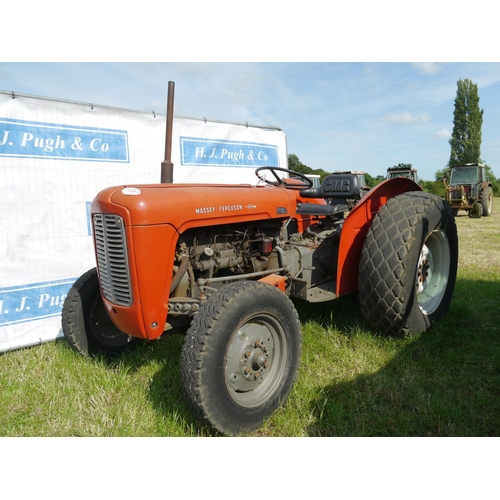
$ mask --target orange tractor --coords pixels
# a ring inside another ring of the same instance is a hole
[[[455,284],[458,255],[457,231],[453,215],[446,201],[424,191],[408,178],[389,179],[365,194],[355,174],[328,175],[318,188],[306,176],[279,167],[257,168],[258,185],[219,185],[169,184],[116,186],[101,191],[92,202],[91,213],[97,265],[79,278],[69,292],[62,311],[62,325],[66,339],[75,350],[89,357],[99,352],[117,354],[140,339],[152,340],[185,327],[186,331],[181,357],[181,381],[187,403],[204,422],[220,433],[235,435],[253,432],[285,401],[297,377],[301,354],[301,324],[291,298],[317,303],[355,294],[359,299],[362,313],[372,329],[395,336],[414,335],[426,331],[448,312]],[[346,206],[347,199],[359,200],[350,212]]]

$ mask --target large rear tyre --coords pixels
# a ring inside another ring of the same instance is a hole
[[[493,192],[491,187],[487,186],[481,190],[479,198],[479,202],[482,206],[483,210],[482,215],[487,216],[491,215],[493,208]]]
[[[458,241],[457,230],[453,214],[445,201],[434,195],[422,192],[408,192],[390,199],[374,218],[366,237],[361,256],[359,278],[359,296],[362,312],[370,325],[379,331],[398,337],[419,334],[427,330],[446,314],[449,308],[455,284],[458,260]]]
[[[73,285],[67,295],[62,310],[62,327],[65,338],[73,349],[85,356],[92,356],[99,353],[106,355],[115,355],[131,347],[136,339],[119,330],[111,321],[105,309],[101,296],[96,267],[81,276]]]
[[[286,295],[270,284],[242,281],[225,286],[203,302],[187,333],[181,356],[181,376],[184,395],[188,403],[198,417],[219,432],[228,435],[242,435],[250,433],[259,427],[286,399],[297,377],[301,353],[301,331],[298,316],[293,305]]]

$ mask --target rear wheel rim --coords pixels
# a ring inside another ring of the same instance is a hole
[[[420,308],[423,313],[429,315],[433,313],[439,306],[445,293],[450,269],[450,245],[446,233],[440,229],[433,232],[429,235],[422,248],[417,269],[416,284],[417,301]]]

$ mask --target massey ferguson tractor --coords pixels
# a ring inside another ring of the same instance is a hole
[[[363,316],[372,329],[394,336],[417,335],[429,329],[447,313],[455,285],[458,255],[458,240],[454,217],[446,201],[424,191],[408,178],[389,179],[364,194],[355,173],[328,175],[317,188],[307,176],[279,167],[258,167],[256,185],[181,184],[129,185],[110,187],[97,194],[91,206],[96,266],[77,279],[68,294],[62,312],[63,333],[71,346],[86,357],[100,353],[116,355],[140,339],[150,341],[184,328],[185,340],[181,355],[181,379],[186,401],[199,418],[221,434],[244,435],[256,430],[286,399],[298,375],[301,352],[301,323],[292,301],[323,302],[346,296],[358,296]],[[350,212],[346,204],[347,199],[359,200]]]

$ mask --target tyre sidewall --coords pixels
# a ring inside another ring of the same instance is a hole
[[[437,200],[433,200],[432,207],[425,215],[421,216],[421,222],[415,226],[414,235],[414,239],[412,243],[408,263],[408,269],[415,269],[414,273],[407,273],[408,287],[412,292],[406,325],[411,332],[419,333],[425,331],[442,318],[448,309],[450,305],[455,284],[456,269],[458,258],[458,242],[454,228],[455,223],[453,215],[450,210],[444,210],[449,207]],[[450,252],[450,269],[448,279],[442,300],[436,310],[429,314],[423,313],[418,304],[416,289],[417,269],[421,251],[426,240],[432,232],[441,229],[446,235],[448,240]]]

